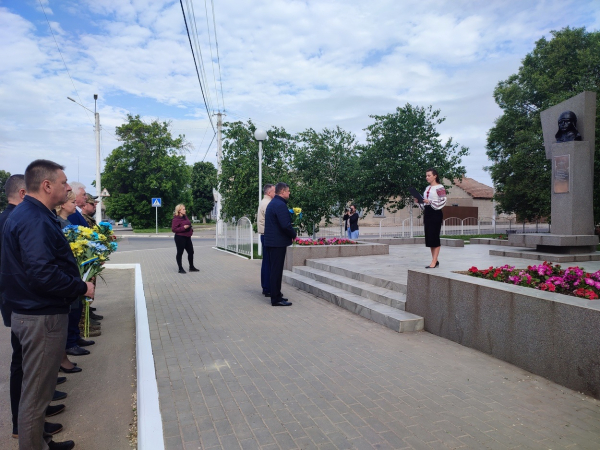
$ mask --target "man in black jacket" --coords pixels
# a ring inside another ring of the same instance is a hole
[[[36,160],[27,167],[25,174],[27,194],[6,221],[2,234],[0,274],[0,289],[12,309],[11,330],[17,337],[22,347],[23,357],[23,378],[18,423],[20,449],[42,450],[51,449],[70,449],[74,447],[73,441],[53,443],[50,436],[44,434],[44,420],[46,409],[52,399],[56,384],[56,377],[64,351],[67,329],[67,316],[71,303],[81,295],[94,297],[94,285],[81,280],[77,263],[55,215],[52,211],[55,207],[66,202],[69,187],[63,166],[47,160]]]
[[[287,204],[290,194],[289,186],[285,183],[281,182],[275,186],[275,196],[268,205],[265,215],[264,244],[269,255],[270,263],[270,284],[271,302],[272,306],[290,306],[293,304],[281,295],[281,289],[283,270],[287,246],[292,245],[292,240],[296,238],[296,232],[292,226],[291,219],[291,215],[288,209]]]

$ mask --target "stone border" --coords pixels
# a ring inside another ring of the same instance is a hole
[[[293,266],[304,266],[307,259],[313,259],[360,256],[379,255],[385,255],[389,254],[389,248],[388,244],[369,243],[362,241],[364,243],[343,245],[325,245],[311,246],[299,245],[287,247],[286,257],[283,269],[291,271]]]
[[[138,448],[146,450],[164,450],[164,438],[161,414],[159,404],[159,397],[150,336],[150,331],[141,268],[140,264],[106,264],[105,269],[135,269],[135,310],[136,332],[137,392],[137,412],[138,416],[137,431]]]
[[[600,398],[600,318],[600,300],[593,301],[511,285],[449,272],[443,273],[419,269],[408,271],[406,311],[425,317],[425,330],[431,333],[486,353],[574,390]]]
[[[401,238],[370,238],[366,237],[359,240],[363,242],[384,244],[391,245],[400,245],[421,244],[425,244],[425,237]],[[464,247],[464,241],[461,239],[457,239],[441,238],[440,240],[442,246],[457,247]]]
[[[474,238],[470,239],[470,244],[490,245],[507,246],[512,246],[512,245],[508,240],[504,240],[492,238]]]

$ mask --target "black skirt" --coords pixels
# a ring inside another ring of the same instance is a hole
[[[440,234],[443,221],[443,211],[433,209],[430,205],[426,205],[424,209],[424,220],[425,242],[426,247],[441,247]]]

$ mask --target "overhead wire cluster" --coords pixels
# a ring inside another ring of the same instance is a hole
[[[217,133],[212,116],[217,112],[224,112],[225,110],[218,43],[216,28],[216,22],[214,8],[214,0],[210,0],[211,3],[210,14],[209,11],[207,0],[204,0],[204,6],[206,22],[206,35],[208,39],[208,46],[211,68],[207,69],[205,61],[206,51],[203,54],[200,42],[200,35],[194,7],[194,0],[180,0],[181,8],[195,68],[205,107],[210,124],[214,132],[211,142],[202,160],[205,159]],[[212,72],[214,90],[207,75],[206,74]],[[215,53],[218,70],[218,83],[217,80],[217,68],[215,68]],[[209,17],[212,14],[212,31]],[[214,46],[215,50],[213,54],[213,35],[214,37]],[[204,136],[201,145],[204,140]]]

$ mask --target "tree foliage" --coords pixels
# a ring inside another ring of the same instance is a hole
[[[189,202],[189,187],[190,169],[181,153],[188,150],[189,146],[183,135],[173,138],[169,130],[170,123],[154,121],[148,124],[142,121],[139,116],[128,115],[127,122],[116,128],[116,136],[123,144],[113,150],[105,161],[105,169],[102,175],[102,184],[112,195],[106,199],[107,214],[115,219],[126,218],[136,227],[145,228],[155,226],[155,212],[151,204],[151,198],[162,197],[162,207],[158,209],[159,226],[169,226],[175,204]]]
[[[499,82],[494,92],[495,101],[503,111],[503,115],[497,119],[495,125],[488,133],[487,155],[494,162],[488,169],[494,183],[498,208],[501,212],[516,213],[519,219],[532,221],[550,215],[550,186],[551,166],[545,155],[540,118],[540,112],[586,90],[598,92],[600,85],[600,32],[588,32],[583,28],[567,28],[551,32],[552,39],[543,38],[537,41],[534,50],[525,56],[517,74],[513,74],[506,80]],[[594,218],[596,223],[600,223],[600,183],[596,182],[594,189]],[[595,153],[595,179],[600,180],[600,139],[597,138]],[[600,106],[599,102],[596,117],[596,137],[600,136]]]
[[[409,192],[409,187],[421,188],[425,186],[425,173],[428,168],[436,168],[441,178],[453,179],[462,177],[465,173],[465,168],[461,165],[462,157],[468,154],[468,149],[460,146],[451,139],[443,143],[435,127],[446,119],[441,117],[439,110],[407,104],[403,107],[398,107],[395,112],[381,116],[377,115],[371,116],[376,122],[367,127],[367,145],[363,148],[360,160],[360,172],[357,180],[361,188],[359,199],[362,209],[375,210],[387,205],[388,210],[394,212],[412,202],[412,197]]]
[[[8,179],[11,175],[8,171],[0,170],[0,212],[4,211],[4,210],[8,205],[8,199],[7,199],[4,187]]]
[[[218,177],[219,191],[222,197],[222,218],[238,218],[246,216],[255,223],[259,199],[258,172],[258,143],[254,138],[255,126],[250,120],[246,123],[239,121],[225,123],[223,127],[224,141],[220,176]],[[291,165],[295,144],[294,138],[282,128],[274,127],[268,130],[268,139],[263,142],[263,153],[262,178],[263,184],[270,183],[274,184],[281,181],[288,183],[291,187],[292,196],[294,196],[294,176]]]
[[[358,152],[355,136],[343,130],[339,126],[334,129],[325,129],[320,132],[309,129],[297,135],[298,146],[294,157],[293,164],[297,179],[296,189],[293,193],[293,204],[302,208],[303,214],[301,225],[301,229],[313,234],[313,228],[317,228],[321,219],[325,219],[326,223],[331,223],[331,218],[341,216],[346,205],[357,197],[359,186],[357,182]]]
[[[214,203],[213,188],[217,187],[217,170],[213,164],[209,162],[197,162],[192,166],[191,175],[191,183],[192,211],[196,216],[204,218],[214,209]]]

